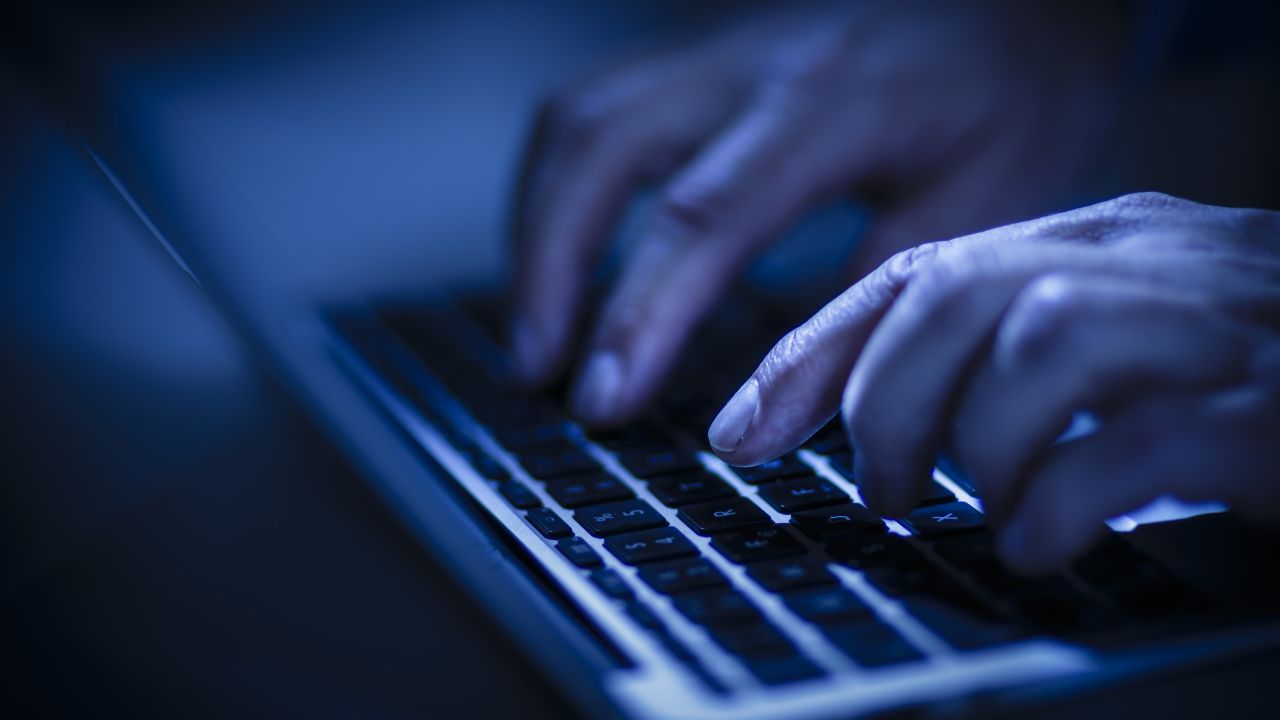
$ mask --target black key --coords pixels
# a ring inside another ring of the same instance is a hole
[[[739,497],[687,506],[679,510],[679,518],[700,535],[713,535],[753,525],[764,524],[770,522],[768,515],[748,499]]]
[[[975,612],[930,598],[914,597],[904,601],[908,612],[949,644],[959,649],[971,650],[1006,643],[1024,637],[1027,633],[1018,626],[997,616],[986,613]]]
[[[926,489],[925,493],[917,503],[916,508],[925,507],[945,503],[956,502],[956,496],[937,482],[931,479]]]
[[[473,448],[466,454],[473,468],[484,477],[494,480],[505,480],[511,478],[508,470],[494,459],[477,448]]]
[[[883,534],[879,535],[851,535],[837,537],[828,544],[827,549],[832,556],[842,562],[861,568],[888,566],[921,562],[922,558],[919,552],[906,540],[896,535]]]
[[[764,684],[773,686],[786,684],[819,678],[826,675],[819,667],[803,656],[797,655],[749,660],[747,664],[751,672]]]
[[[725,534],[716,537],[712,542],[712,546],[733,562],[745,564],[762,561],[780,559],[804,554],[806,549],[782,526],[770,526]]]
[[[824,541],[837,536],[854,533],[883,533],[888,528],[883,521],[864,506],[850,503],[792,513],[791,521],[799,530],[815,541]]]
[[[599,537],[663,526],[667,524],[665,519],[649,504],[641,500],[634,499],[577,509],[573,517],[594,536]]]
[[[519,462],[530,476],[540,480],[544,480],[587,473],[601,469],[596,460],[581,450],[568,450],[557,447],[551,450],[537,449],[519,457]]]
[[[589,439],[606,448],[613,450],[643,447],[647,448],[660,447],[671,444],[673,440],[666,431],[648,422],[641,421],[618,429],[593,431],[588,435]]]
[[[610,476],[602,474],[567,478],[549,481],[546,487],[548,493],[561,505],[567,508],[574,508],[634,497],[634,493],[619,480]]]
[[[627,606],[627,612],[630,617],[643,627],[652,631],[661,632],[665,632],[666,628],[659,618],[654,614],[650,608],[638,602],[630,602]]]
[[[547,508],[535,508],[526,513],[526,520],[545,537],[551,539],[565,538],[573,535],[573,531],[568,524],[553,511]]]
[[[633,476],[640,478],[648,478],[661,475],[690,472],[703,468],[701,461],[691,452],[679,450],[635,449],[625,449],[618,453],[618,460]]]
[[[785,597],[786,604],[798,615],[811,622],[819,624],[835,624],[857,620],[872,614],[871,609],[851,592],[842,588],[827,588],[791,593]]]
[[[740,624],[760,619],[761,615],[745,596],[732,589],[714,589],[705,591],[675,596],[673,600],[676,608],[692,622],[702,625]]]
[[[507,481],[499,484],[498,488],[503,497],[514,507],[520,509],[530,509],[538,507],[542,504],[538,497],[525,485],[516,481]]]
[[[800,559],[757,563],[750,566],[748,574],[763,587],[774,592],[783,592],[810,587],[835,584],[837,580],[823,564],[814,560]]]
[[[703,472],[694,474],[665,476],[653,478],[649,483],[649,489],[659,501],[670,507],[676,507],[736,496],[736,491],[721,479],[709,473]]]
[[[762,621],[745,624],[728,625],[711,628],[709,632],[714,641],[730,652],[736,655],[754,658],[776,657],[793,655],[796,649],[783,634],[771,625]]]
[[[522,425],[505,428],[495,428],[490,431],[501,445],[516,453],[536,447],[557,443],[565,438],[565,425],[559,421],[554,423],[537,425]]]
[[[1000,564],[994,549],[994,536],[988,532],[976,532],[968,534],[940,538],[932,544],[934,551],[940,556],[954,564],[961,570],[966,570],[975,566],[995,564]]]
[[[934,551],[956,569],[968,576],[981,588],[998,596],[1025,588],[1035,581],[1013,573],[1006,569],[995,554],[993,535],[988,532],[976,531],[972,533],[942,537],[932,544]]]
[[[587,569],[598,567],[602,564],[602,560],[592,547],[584,540],[577,537],[571,537],[557,542],[556,546],[559,551],[575,565],[580,568]]]
[[[788,480],[761,487],[759,493],[762,498],[782,514],[791,514],[796,512],[829,505],[846,504],[851,502],[851,498],[844,492],[825,479],[815,476]]]
[[[682,560],[643,567],[639,572],[640,577],[656,591],[668,595],[712,587],[725,586],[728,582],[724,575],[705,559]]]
[[[921,653],[891,628],[874,619],[868,619],[857,623],[829,626],[824,629],[824,634],[833,644],[858,664],[867,667],[878,667],[916,660],[922,657]]]
[[[690,541],[674,528],[668,526],[653,529],[611,536],[605,542],[606,548],[625,563],[633,565],[694,555],[698,552]]]
[[[796,456],[789,454],[768,462],[752,467],[735,468],[735,472],[746,482],[752,484],[760,484],[783,478],[788,478],[812,473],[812,468],[801,461]]]
[[[610,450],[618,450],[643,447],[647,448],[660,447],[671,444],[672,440],[667,432],[647,422],[639,422],[614,430],[593,431],[588,438]]]
[[[984,612],[989,610],[982,600],[974,596],[945,572],[922,558],[919,564],[872,568],[867,571],[868,578],[882,591],[888,594],[898,596],[924,596],[959,607]]]
[[[621,600],[630,600],[634,598],[634,592],[621,576],[612,570],[606,569],[594,570],[590,575],[592,582],[607,595],[613,598]]]
[[[983,516],[977,510],[965,503],[955,502],[912,510],[904,520],[918,535],[927,539],[985,528]]]

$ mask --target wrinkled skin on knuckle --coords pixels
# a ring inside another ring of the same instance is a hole
[[[1087,302],[1086,293],[1074,278],[1060,273],[1051,273],[1035,277],[1017,294],[999,325],[996,338],[996,357],[1002,368],[1008,370],[1029,365],[1041,360],[1067,340]]]
[[[742,201],[741,194],[736,187],[724,182],[692,178],[670,184],[662,191],[655,214],[655,224],[660,230],[692,236],[705,236],[722,227]]]

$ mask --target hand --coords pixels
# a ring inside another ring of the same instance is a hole
[[[1083,549],[1103,528],[1102,522],[1166,493],[1188,500],[1226,500],[1242,513],[1275,522],[1280,514],[1280,213],[1206,206],[1157,194],[1136,194],[1066,213],[908,250],[889,260],[779,342],[711,425],[709,441],[724,459],[739,466],[760,463],[795,447],[841,409],[855,450],[855,470],[866,501],[891,516],[906,513],[919,498],[941,447],[978,487],[989,521],[1000,530],[999,548],[1009,565],[1030,573],[1049,571]],[[1102,421],[1098,432],[1055,444],[1077,411],[1091,412]]]
[[[736,26],[700,44],[634,61],[557,96],[544,107],[526,163],[516,219],[517,253],[516,309],[511,338],[519,370],[534,384],[555,378],[567,366],[583,306],[584,284],[623,207],[638,186],[665,180],[659,204],[590,336],[571,400],[576,414],[590,424],[613,424],[635,415],[658,388],[684,341],[748,260],[815,204],[848,193],[875,200],[878,215],[856,261],[865,270],[902,247],[1037,215],[1059,206],[1107,131],[1107,100],[1119,84],[1123,18],[1111,15],[1112,3],[929,5],[884,2],[851,4],[774,14]]]

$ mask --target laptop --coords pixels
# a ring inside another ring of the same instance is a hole
[[[702,330],[651,413],[631,425],[601,433],[585,429],[566,413],[557,391],[531,392],[511,379],[511,360],[502,340],[507,308],[499,292],[434,290],[412,300],[345,302],[326,307],[268,301],[270,287],[243,273],[219,273],[217,245],[198,242],[202,231],[147,194],[87,143],[85,149],[180,265],[198,279],[427,551],[453,574],[585,716],[636,718],[826,718],[937,710],[986,716],[1034,707],[1100,689],[1227,662],[1276,648],[1280,635],[1273,595],[1224,594],[1187,572],[1187,565],[1221,563],[1216,552],[1189,558],[1178,543],[1161,544],[1160,534],[1206,536],[1222,509],[1159,504],[1144,513],[1113,519],[1108,537],[1064,573],[1037,580],[1014,575],[997,562],[976,488],[939,468],[922,502],[903,518],[878,518],[861,502],[851,446],[839,424],[827,425],[794,451],[758,467],[731,468],[709,452],[704,433],[716,411],[777,337],[803,317],[767,291],[744,286]],[[133,164],[130,175],[146,180],[146,164]],[[179,227],[185,243],[160,230]]]
[[[1185,553],[1189,537],[1203,549],[1228,518],[1218,511],[1175,520],[1167,505],[1113,521],[1111,534],[1065,573],[1034,580],[1011,574],[995,560],[979,494],[960,477],[937,468],[928,497],[903,518],[878,518],[861,503],[851,448],[838,425],[822,429],[792,453],[755,468],[730,468],[707,450],[704,432],[713,414],[774,340],[801,318],[758,288],[744,287],[710,322],[650,414],[633,425],[602,433],[585,430],[564,412],[556,392],[530,393],[510,382],[501,296],[484,288],[433,288],[422,298],[321,305],[281,300],[274,278],[220,252],[218,223],[192,213],[163,158],[132,152],[147,145],[129,125],[85,128],[85,150],[180,266],[192,275],[398,518],[573,704],[588,718],[820,718],[939,712],[985,716],[1042,708],[1092,692],[1226,664],[1280,647],[1275,597],[1227,587],[1210,571],[1236,559],[1214,552]]]

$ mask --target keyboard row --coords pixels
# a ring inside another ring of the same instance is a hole
[[[956,649],[978,648],[1043,633],[1077,635],[1111,630],[1129,620],[1187,606],[1186,594],[1161,571],[1118,539],[1079,564],[1075,574],[1034,580],[1012,574],[999,565],[980,513],[936,482],[918,507],[895,526],[911,531],[910,539],[891,532],[887,523],[814,469],[825,464],[856,488],[851,449],[838,425],[826,427],[806,443],[807,459],[794,453],[756,468],[733,468],[749,495],[706,468],[684,433],[662,416],[615,431],[582,436],[549,398],[510,390],[498,379],[475,372],[476,361],[434,352],[432,367],[470,414],[544,492],[537,492],[460,432],[445,426],[454,444],[541,535],[643,626],[655,632],[678,658],[697,664],[634,593],[630,580],[607,568],[592,544],[577,536],[566,515],[620,562],[637,568],[636,575],[726,650],[740,658],[763,682],[787,682],[815,676],[822,672],[704,556],[686,533],[711,538],[708,547],[729,562],[746,567],[746,576],[766,592],[778,594],[793,615],[810,623],[857,664],[871,667],[920,658],[920,653],[841,584],[827,567],[832,563],[858,570],[880,592],[902,603],[911,615]],[[626,473],[615,477],[595,456],[605,451]],[[750,495],[790,521],[778,525]],[[669,511],[661,512],[635,492],[639,488]],[[543,495],[565,513],[544,506]],[[667,522],[673,513],[682,528]]]

